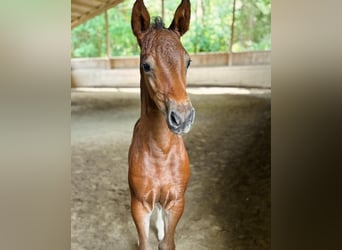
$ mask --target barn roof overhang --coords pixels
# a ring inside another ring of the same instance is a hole
[[[102,13],[108,9],[113,7],[124,1],[125,0],[71,0],[71,27],[72,29],[77,26],[98,15]]]

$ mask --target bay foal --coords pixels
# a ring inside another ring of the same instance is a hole
[[[190,172],[188,155],[181,135],[189,132],[195,117],[195,111],[186,92],[186,74],[190,61],[190,57],[181,44],[180,37],[189,29],[190,15],[190,0],[182,0],[175,13],[174,18],[169,28],[164,27],[161,19],[157,18],[150,26],[150,16],[142,0],[136,0],[132,11],[131,26],[141,50],[140,63],[141,115],[134,128],[133,136],[129,152],[129,168],[128,177],[131,196],[131,211],[137,230],[139,241],[139,250],[149,249],[148,237],[149,233],[150,217],[154,208],[158,208],[156,225],[158,232],[159,250],[175,249],[174,236],[176,226],[183,212],[184,206],[184,194],[188,183]]]

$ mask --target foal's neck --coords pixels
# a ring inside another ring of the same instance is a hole
[[[159,109],[151,97],[147,88],[146,84],[143,79],[143,77],[141,74],[140,86],[140,90],[141,110],[141,115],[140,113],[141,118],[146,117],[150,117],[154,118],[160,116],[160,117],[164,117],[164,115],[162,111],[160,110]]]
[[[144,124],[144,132],[145,136],[149,136],[153,141],[157,143],[160,148],[164,148],[166,149],[172,145],[175,141],[182,140],[181,136],[176,135],[170,131],[167,125],[166,120],[165,114],[159,109],[149,95],[147,90],[142,81],[140,86],[141,96],[141,107],[140,122]]]
[[[147,117],[152,115],[155,116],[159,114],[157,113],[159,113],[163,114],[161,112],[157,112],[159,111],[157,107],[154,102],[149,95],[145,85],[144,85],[143,81],[141,81],[140,88],[141,110],[141,114],[140,115],[142,118],[146,116],[148,116]]]

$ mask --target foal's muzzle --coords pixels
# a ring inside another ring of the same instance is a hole
[[[195,118],[195,110],[192,106],[191,102],[189,101],[184,104],[178,104],[173,101],[168,102],[167,119],[167,123],[169,127],[172,132],[179,135],[188,133],[190,130]]]

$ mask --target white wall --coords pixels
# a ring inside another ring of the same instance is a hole
[[[270,51],[261,51],[257,52],[233,53],[233,66],[227,67],[228,59],[228,53],[204,53],[192,55],[192,65],[189,69],[187,79],[190,86],[228,86],[251,87],[256,87],[271,88],[271,83]],[[119,58],[84,58],[71,60],[72,72],[72,87],[138,87],[140,82],[139,65],[139,57],[123,57]]]

